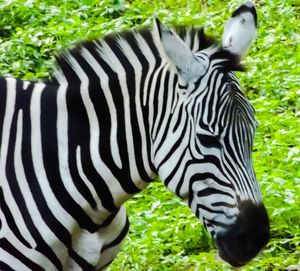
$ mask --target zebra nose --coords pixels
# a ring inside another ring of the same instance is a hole
[[[216,241],[220,257],[236,268],[237,267],[242,266],[254,258],[258,253],[269,241],[269,220],[264,204],[256,205],[249,201],[246,201],[241,203],[239,207],[240,211],[235,223],[228,229],[217,235]]]

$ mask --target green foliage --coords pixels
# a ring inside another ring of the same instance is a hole
[[[241,270],[300,270],[300,159],[299,120],[300,92],[299,65],[300,61],[299,38],[299,4],[297,0],[257,0],[255,3],[258,11],[259,25],[258,36],[245,61],[249,69],[246,73],[237,73],[246,92],[256,109],[256,115],[260,125],[257,131],[253,155],[254,167],[264,195],[264,201],[271,219],[271,240],[264,251],[253,261]],[[154,11],[164,23],[196,25],[204,25],[208,33],[220,38],[224,23],[230,15],[242,2],[237,0],[224,1],[220,0],[102,0],[44,0],[14,0],[0,3],[0,67],[1,75],[18,77],[33,80],[48,78],[54,63],[54,53],[81,40],[136,26],[150,25]],[[126,240],[122,251],[108,270],[231,270],[228,265],[215,259],[216,251],[211,240],[204,229],[182,201],[168,192],[160,182],[155,182],[147,189],[126,204],[131,224],[130,234]]]

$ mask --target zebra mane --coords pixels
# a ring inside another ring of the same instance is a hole
[[[133,45],[138,46],[138,42],[135,38],[139,33],[148,42],[153,43],[153,35],[152,28],[147,27],[140,29],[126,30],[118,33],[114,33],[106,35],[97,39],[83,41],[76,44],[73,48],[64,50],[63,52],[59,53],[55,56],[56,60],[57,66],[54,70],[54,74],[51,81],[53,82],[57,82],[57,78],[60,72],[69,73],[65,71],[71,72],[70,68],[76,68],[71,65],[68,59],[71,55],[76,60],[82,59],[81,53],[85,49],[95,51],[97,51],[97,46],[101,47],[103,40],[110,46],[116,46],[122,49],[122,45],[125,42],[132,46]],[[240,63],[240,57],[223,48],[216,39],[206,35],[203,28],[198,28],[186,26],[176,26],[172,28],[194,53],[198,51],[210,48],[215,48],[213,56],[214,59],[221,59],[223,60],[222,64],[224,69],[230,71],[243,71],[245,70],[244,66]],[[105,53],[98,56],[106,59],[102,59],[109,62],[109,56],[105,57]],[[159,53],[157,50],[157,58],[160,58]]]

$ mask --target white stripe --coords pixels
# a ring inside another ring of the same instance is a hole
[[[172,106],[173,100],[176,96],[176,95],[175,91],[170,91],[173,87],[175,73],[170,73],[169,82],[169,89],[167,90],[161,91],[161,97],[158,99],[164,99],[162,98],[165,91],[168,91],[167,100],[166,102],[165,100],[166,107],[164,112],[162,112],[162,114],[165,114],[165,112],[170,112],[172,111]],[[155,142],[159,142],[161,141],[165,131],[168,129],[169,129],[168,125],[168,117],[164,117],[160,127],[158,127],[156,128],[160,130],[159,131],[155,131],[156,135]]]
[[[117,215],[110,224],[106,227],[105,228],[101,228],[98,234],[98,238],[103,241],[103,245],[106,245],[114,241],[122,231],[123,230],[127,220],[126,210],[124,205],[122,205]],[[112,247],[107,249],[103,252],[102,252],[97,266],[96,269],[100,268],[106,264],[114,259],[118,253],[120,251],[122,242]]]
[[[126,209],[124,205],[123,204],[118,212],[118,213],[111,222],[108,226],[100,228],[98,232],[98,236],[99,236],[101,240],[104,240],[103,244],[104,246],[109,244],[115,240],[122,231],[123,230],[127,220]]]
[[[19,260],[10,254],[8,253],[0,247],[0,259],[5,260],[5,263],[7,263],[11,269],[12,268],[13,270],[32,271],[27,267]],[[4,271],[6,270],[1,270]]]
[[[12,78],[6,78],[7,87],[6,96],[6,106],[3,125],[2,134],[0,153],[0,175],[1,185],[3,190],[4,200],[8,205],[16,223],[21,232],[24,237],[29,243],[34,244],[34,242],[27,228],[20,211],[11,192],[6,175],[6,164],[9,142],[11,125],[13,116],[15,109],[16,87],[16,80]],[[6,231],[4,227],[0,230],[0,236],[4,236],[10,231],[7,226]]]
[[[209,90],[207,93],[206,99],[206,103],[204,104],[203,105],[205,109],[204,111],[203,118],[203,122],[207,124],[208,126],[209,131],[213,134],[214,134],[214,131],[212,129],[211,124],[208,119],[208,112],[212,112],[213,110],[213,108],[211,108],[209,102],[210,104],[211,96],[214,95],[218,95],[214,92],[214,88],[215,78],[217,74],[217,73],[216,69],[215,71],[212,71],[211,76]]]
[[[0,168],[0,174],[3,174],[5,171],[5,167],[7,156],[8,147],[11,124],[13,116],[15,109],[16,87],[16,80],[12,78],[6,78],[7,87],[6,96],[7,94],[6,101],[6,105],[4,117],[1,142],[0,155],[0,163],[1,161]]]
[[[143,53],[146,58],[149,65],[149,69],[146,76],[143,90],[141,90],[143,93],[143,106],[146,106],[147,101],[148,89],[150,83],[151,85],[151,82],[149,82],[152,71],[153,72],[156,62],[153,52],[150,48],[148,44],[140,34],[136,34],[135,37],[138,45],[140,49]]]
[[[153,139],[156,140],[157,130],[160,129],[161,131],[161,127],[159,127],[159,123],[163,114],[164,116],[166,112],[162,112],[163,106],[164,102],[165,104],[164,97],[165,91],[169,92],[169,89],[164,89],[164,83],[166,79],[166,73],[168,72],[167,69],[163,69],[161,74],[159,90],[158,97],[156,97],[158,110],[157,111],[157,115],[155,116],[153,128],[152,135]],[[153,82],[153,85],[156,85],[156,82]],[[170,82],[170,79],[169,82],[171,84],[174,82]],[[169,94],[171,94],[170,92]]]
[[[76,72],[81,81],[80,90],[82,99],[87,112],[89,121],[90,129],[90,149],[91,157],[93,165],[108,187],[111,193],[114,200],[114,205],[119,206],[131,196],[124,191],[121,186],[119,182],[113,175],[110,169],[105,165],[98,152],[100,144],[100,128],[98,122],[97,115],[95,111],[94,105],[91,100],[89,96],[88,87],[89,80],[88,78],[75,59],[71,56],[69,56],[68,61],[76,68]]]
[[[217,77],[213,80],[217,81],[215,83],[215,90],[210,92],[214,92],[213,95],[213,103],[212,108],[210,108],[208,109],[212,111],[212,116],[209,125],[210,126],[212,127],[213,122],[215,121],[216,115],[217,110],[219,105],[218,103],[219,99],[219,95],[218,93],[221,83],[222,77],[223,79],[223,74],[221,73],[219,73]],[[217,124],[214,128],[213,126],[214,132],[214,134],[217,135],[219,134],[219,127]]]
[[[128,43],[123,40],[119,40],[119,44],[123,52],[132,65],[134,70],[135,82],[135,103],[136,115],[140,133],[141,137],[141,153],[143,162],[143,166],[148,175],[153,177],[152,171],[151,171],[148,159],[147,152],[148,152],[147,147],[146,134],[144,121],[143,116],[143,112],[140,98],[141,88],[142,66],[140,62],[135,53],[129,45]],[[148,186],[149,182],[143,182],[138,173],[138,175],[132,177],[132,179],[136,186],[141,190]],[[134,148],[130,149],[129,147],[128,152],[130,157],[134,157]],[[132,137],[134,140],[134,135],[135,131],[132,131]],[[129,159],[129,161],[134,160],[135,162],[135,159]],[[149,70],[147,74],[150,74]],[[142,49],[140,50],[144,53]],[[136,165],[133,166],[136,167]],[[133,145],[133,140],[132,143]]]
[[[172,178],[167,187],[169,191],[173,193],[174,194],[176,194],[176,188],[177,190],[179,180],[184,177],[184,172],[186,165],[185,163],[180,163],[179,166],[179,168],[175,168],[173,167],[169,174],[176,170],[175,175],[176,176],[178,176],[178,178]],[[187,186],[183,184],[180,189],[179,194],[182,198],[188,198],[189,192],[190,194],[189,185],[187,185]],[[185,151],[184,158],[183,156],[182,161],[189,161],[191,158],[191,156],[189,152],[187,151]],[[167,168],[171,168],[169,164],[167,164]]]
[[[33,90],[31,101],[30,110],[30,114],[32,127],[31,142],[31,148],[33,163],[34,170],[39,183],[43,194],[49,208],[57,219],[61,223],[67,228],[79,228],[78,224],[74,220],[64,209],[59,203],[52,190],[49,184],[49,181],[47,177],[43,161],[43,157],[41,135],[40,104],[41,94],[46,85],[42,84],[36,84]],[[59,87],[63,88],[64,86]]]
[[[130,103],[130,97],[128,88],[126,82],[126,75],[127,73],[123,67],[121,62],[108,45],[104,41],[102,44],[105,52],[109,57],[112,64],[111,66],[115,72],[116,71],[118,76],[121,89],[123,97],[124,109],[125,116],[124,117],[126,125],[125,126],[125,130],[127,146],[127,150],[129,157],[134,156],[134,146],[133,142],[134,138],[131,122]],[[141,185],[142,190],[146,184],[137,182],[141,180],[137,167],[135,159],[129,159],[129,163],[131,180],[135,181],[138,185]],[[124,46],[128,47],[128,44],[119,39],[118,42],[120,47]]]
[[[30,84],[32,82],[28,81],[23,81],[23,89],[26,90]]]
[[[61,177],[62,183],[68,193],[79,206],[88,214],[93,214],[94,211],[87,200],[85,199],[75,185],[70,173],[69,164],[69,152],[68,145],[69,147],[68,122],[68,112],[66,98],[67,84],[62,83],[59,87],[57,93],[57,131],[58,151],[59,169]]]
[[[184,177],[184,181],[183,185],[187,187],[190,185],[190,181],[192,177],[198,173],[210,173],[212,174],[222,182],[226,183],[227,184],[231,184],[231,183],[226,176],[222,174],[218,167],[211,163],[201,163],[200,165],[198,164],[191,164],[186,172],[186,174]],[[216,182],[211,179],[207,180],[201,180],[206,182],[205,184],[209,187],[214,182],[216,186],[217,184]],[[231,189],[226,186],[222,186],[224,191],[232,192]]]
[[[129,99],[130,99],[129,91],[126,82],[126,72],[122,65],[122,64],[118,58],[111,49],[105,42],[103,42],[103,46],[110,57],[111,62],[115,64],[112,65],[113,68],[117,73],[119,80],[120,86],[122,91],[124,107],[124,111],[125,115],[124,117],[126,125],[125,126],[126,139],[127,145],[127,149],[129,156],[134,154],[133,134],[131,122],[130,105]],[[141,179],[138,172],[135,159],[129,159],[129,164],[130,170],[131,180],[134,180]],[[117,41],[120,42],[122,41]]]
[[[150,83],[151,85],[149,97],[147,107],[148,105],[148,116],[149,128],[154,126],[154,119],[155,121],[154,115],[153,104],[155,103],[155,99],[154,94],[156,85],[155,82],[157,82],[157,78],[159,74],[160,70],[159,67],[154,73],[154,74],[152,78],[152,82]],[[152,137],[151,139],[153,139]]]
[[[94,58],[87,49],[83,48],[82,51],[82,55],[97,74],[100,80],[100,84],[108,106],[111,120],[110,143],[112,156],[114,161],[119,168],[122,168],[122,162],[120,156],[119,147],[117,143],[117,119],[118,111],[117,111],[113,100],[111,91],[109,85],[109,78],[97,61]]]
[[[184,136],[180,144],[170,156],[167,161],[164,162],[159,169],[159,174],[162,179],[166,178],[171,174],[174,169],[175,165],[180,161],[180,157],[183,155],[190,143],[190,122],[188,122],[186,114],[182,114],[180,117],[181,119],[181,123],[188,123],[186,130],[183,131],[184,125],[179,125],[178,129],[173,133],[173,128],[177,122],[177,118],[173,118],[170,125],[167,136],[166,135],[167,140],[165,140],[157,152],[155,158],[156,167],[158,167],[161,162],[165,159],[167,153],[169,153],[173,146],[184,133]],[[176,108],[175,116],[178,115],[179,107]],[[158,146],[159,142],[155,142]],[[154,147],[157,151],[157,146]]]
[[[45,242],[51,246],[51,244],[55,244],[55,250],[53,250],[54,253],[59,251],[59,254],[55,256],[61,259],[68,257],[68,253],[67,249],[56,237],[53,233],[48,227],[42,218],[33,197],[26,178],[21,155],[22,149],[22,133],[23,115],[21,109],[18,115],[17,128],[17,132],[15,148],[14,159],[14,164],[17,180],[20,185],[20,189],[25,201],[26,207],[32,219],[34,224],[43,238]],[[47,267],[47,270],[55,270],[55,266],[43,255],[33,249],[29,249],[20,244],[18,245],[14,244],[19,250],[21,252],[28,257],[34,262],[38,262],[43,258],[43,267]],[[35,248],[36,244],[32,237],[28,240],[32,247]],[[24,235],[23,229],[20,234]]]
[[[102,224],[105,220],[110,214],[110,212],[106,210],[103,206],[99,197],[98,197],[94,187],[92,183],[88,179],[85,174],[82,167],[81,150],[80,146],[78,146],[76,150],[76,158],[77,168],[80,176],[83,181],[90,191],[94,197],[93,197],[96,202],[97,208],[93,213],[90,213],[90,215],[97,224]]]
[[[159,149],[158,148],[159,144],[162,143],[156,140],[153,144],[156,151],[155,159],[156,167],[165,159],[166,154],[170,151],[173,146],[178,140],[182,135],[184,133],[186,134],[185,135],[180,145],[175,151],[169,159],[170,162],[170,158],[174,163],[176,163],[176,159],[179,159],[183,149],[187,146],[189,139],[189,135],[187,135],[187,131],[189,131],[189,127],[186,131],[181,130],[184,128],[184,124],[184,123],[188,122],[186,113],[182,110],[182,115],[179,115],[180,107],[181,106],[177,106],[175,109],[174,116],[177,116],[172,118],[169,125],[168,132],[166,136],[167,140],[164,140],[163,144],[161,145]],[[180,123],[182,123],[183,125],[179,125],[176,131],[173,132],[173,128],[175,127],[178,118],[181,118]],[[169,164],[166,168],[167,171],[171,170],[170,166]],[[168,164],[166,163],[161,167],[164,167]],[[163,178],[165,177],[160,176]]]

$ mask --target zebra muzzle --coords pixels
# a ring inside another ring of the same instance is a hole
[[[234,267],[239,267],[244,265],[255,257],[259,252],[269,241],[269,220],[264,204],[256,205],[249,201],[245,201],[239,205],[240,212],[235,223],[225,231],[217,235],[216,242],[219,252],[220,257]]]

